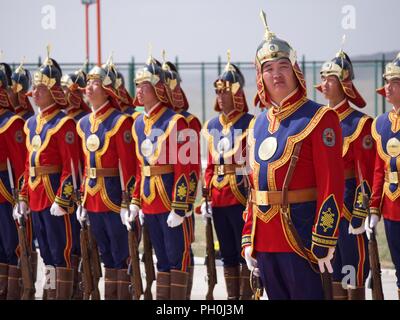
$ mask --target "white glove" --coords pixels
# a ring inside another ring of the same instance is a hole
[[[145,215],[141,209],[139,211],[139,220],[141,225],[143,226],[144,222],[144,219]]]
[[[177,214],[176,214],[174,210],[172,210],[169,214],[167,220],[167,225],[172,228],[176,227],[182,224],[184,220],[185,217],[182,217]]]
[[[329,273],[333,273],[333,270],[331,262],[332,259],[334,254],[335,248],[330,248],[329,247],[327,256],[321,259],[318,259],[318,263],[319,269],[321,273],[325,272],[325,267]]]
[[[54,216],[62,216],[68,213],[56,203],[54,202],[51,207],[50,210],[50,214]]]
[[[204,201],[201,205],[201,213],[204,221],[206,221],[206,218],[212,218],[212,203],[210,202],[208,202],[208,211],[207,211],[206,207],[206,202]]]
[[[131,224],[134,220],[135,220],[139,213],[140,209],[137,205],[133,204],[130,204],[129,207],[130,210],[128,220]]]
[[[365,229],[369,240],[371,234],[373,233],[373,229],[375,228],[379,221],[379,216],[375,214],[372,214],[366,218],[364,226],[365,226]]]
[[[350,234],[357,235],[361,234],[365,232],[365,227],[363,223],[359,228],[353,228],[350,222],[348,230],[349,235]]]
[[[129,232],[132,228],[131,225],[129,221],[129,210],[126,208],[121,208],[120,211],[120,216],[122,224],[126,226],[126,227]]]
[[[188,218],[193,214],[193,210],[191,210],[185,213],[185,217]]]
[[[251,246],[247,246],[244,250],[245,259],[247,267],[250,271],[254,270],[253,271],[256,276],[259,276],[259,270],[257,266],[257,260],[252,257],[251,254],[251,250],[252,252]]]
[[[77,208],[76,213],[76,217],[80,224],[82,225],[87,219],[87,210],[81,205],[80,204]]]
[[[27,218],[28,214],[30,213],[30,209],[28,207],[26,202],[22,201],[18,201],[18,203],[16,203],[13,209],[13,216],[14,220],[17,220],[23,217]],[[19,212],[20,209],[21,215]],[[18,206],[19,204],[19,208],[18,210]]]

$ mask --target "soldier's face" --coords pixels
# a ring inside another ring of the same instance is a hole
[[[42,84],[38,84],[40,85],[34,85],[32,89],[32,96],[35,104],[41,108],[44,108],[54,103],[54,100],[51,94],[49,89],[44,85]]]
[[[136,89],[136,93],[139,103],[144,106],[153,104],[155,100],[158,100],[157,96],[151,83],[146,81],[139,84],[138,83]]]
[[[332,75],[328,76],[322,76],[321,79],[322,80],[321,84],[322,92],[327,100],[333,100],[344,99],[344,93],[341,85],[339,80],[336,76]]]
[[[397,107],[400,107],[400,79],[398,78],[393,78],[395,79],[386,80],[385,83],[385,92],[387,101]]]
[[[108,98],[107,94],[103,88],[102,85],[101,81],[98,79],[93,79],[89,80],[86,87],[85,92],[86,95],[91,104],[95,107],[103,105]]]
[[[233,108],[233,100],[232,93],[229,91],[224,91],[218,93],[217,96],[217,101],[219,105],[225,113],[229,113]]]
[[[274,102],[279,102],[286,97],[297,88],[298,82],[293,70],[291,63],[288,59],[281,59],[276,61],[270,61],[266,62],[263,66],[262,72],[263,80],[266,86],[267,90],[271,97]]]

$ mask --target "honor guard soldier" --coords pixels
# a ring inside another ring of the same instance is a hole
[[[114,90],[116,78],[109,59],[107,63],[101,66],[95,66],[87,75],[86,95],[92,107],[92,113],[85,116],[78,122],[77,129],[82,141],[82,146],[85,156],[82,210],[78,207],[79,220],[89,219],[91,230],[98,246],[101,258],[105,268],[105,286],[104,295],[106,300],[129,300],[131,296],[129,290],[130,280],[127,270],[129,260],[128,239],[128,234],[124,224],[129,226],[133,219],[129,221],[127,206],[122,201],[122,192],[120,182],[119,162],[121,166],[126,190],[131,190],[135,183],[135,173],[136,165],[134,153],[135,147],[131,132],[133,120],[120,111],[118,97]]]
[[[377,153],[375,163],[374,179],[370,204],[371,218],[367,218],[365,226],[367,232],[371,233],[373,228],[376,226],[381,216],[383,216],[386,236],[392,260],[396,270],[397,284],[400,300],[400,215],[399,211],[400,205],[399,170],[397,162],[400,157],[400,52],[394,60],[387,64],[383,75],[385,82],[385,86],[377,90],[378,93],[386,97],[386,100],[393,105],[393,109],[376,118],[372,125],[372,135],[376,143]]]
[[[320,72],[322,81],[316,88],[321,91],[329,102],[329,106],[338,113],[342,130],[345,185],[344,201],[339,228],[339,236],[333,266],[333,294],[335,300],[365,300],[365,282],[369,272],[368,241],[365,231],[364,224],[367,214],[367,208],[363,208],[361,184],[364,184],[364,189],[370,199],[372,185],[375,155],[375,148],[371,133],[372,118],[365,114],[354,109],[350,104],[351,103],[360,108],[364,108],[366,103],[353,84],[354,74],[352,63],[345,51],[340,50],[332,60],[324,63]],[[347,271],[342,268],[346,266],[353,266],[356,277],[352,283],[347,284],[347,288],[343,287],[342,280]]]
[[[146,65],[136,73],[135,78],[137,93],[135,100],[135,105],[144,105],[145,113],[138,116],[134,123],[132,131],[136,146],[136,154],[138,158],[138,178],[132,200],[132,212],[137,215],[140,207],[144,215],[144,223],[148,228],[150,239],[157,257],[156,300],[185,300],[187,293],[187,287],[189,275],[188,270],[190,263],[190,231],[184,216],[189,209],[189,172],[190,166],[186,155],[183,151],[188,140],[187,123],[184,117],[172,111],[171,103],[168,98],[164,72],[160,63],[150,55]]]
[[[77,166],[79,154],[79,148],[74,120],[66,115],[62,110],[67,104],[61,85],[62,72],[57,62],[49,57],[49,47],[48,55],[43,65],[34,73],[32,93],[34,102],[40,108],[40,113],[28,119],[25,124],[26,144],[28,151],[25,171],[24,184],[20,194],[19,206],[23,214],[31,214],[34,232],[39,244],[40,253],[45,265],[45,273],[46,277],[43,295],[43,299],[68,299],[72,298],[73,278],[73,270],[71,266],[71,255],[73,227],[71,221],[74,217],[70,214],[72,207],[71,197],[73,192],[71,170],[71,161]],[[18,214],[16,206],[14,210]]]
[[[253,171],[252,176],[251,205],[249,208],[243,233],[242,243],[246,260],[250,268],[257,267],[269,299],[324,299],[323,287],[327,288],[326,295],[331,295],[329,281],[321,281],[321,274],[327,271],[332,274],[331,260],[337,243],[338,229],[343,200],[344,182],[342,155],[342,139],[339,118],[335,111],[317,104],[306,97],[306,87],[303,75],[297,63],[295,51],[286,41],[277,37],[270,31],[266,21],[265,12],[260,12],[265,28],[265,39],[256,50],[257,93],[255,102],[267,108],[249,126],[250,162]]]
[[[26,152],[25,143],[25,135],[23,130],[24,120],[20,117],[14,114],[9,95],[11,90],[11,69],[9,65],[5,63],[0,63],[0,300],[9,299],[7,300],[21,299],[21,289],[20,285],[21,277],[21,270],[18,265],[18,259],[17,252],[18,242],[17,225],[14,221],[13,216],[13,204],[15,203],[8,174],[7,161],[11,162],[14,180],[13,182],[16,187],[20,186],[23,179]]]
[[[61,85],[67,100],[68,104],[64,110],[67,115],[74,119],[76,123],[84,116],[90,113],[91,109],[86,103],[83,97],[83,92],[86,86],[86,75],[82,68],[72,73],[63,75],[61,79]],[[81,253],[80,248],[80,226],[77,219],[72,218],[72,223],[74,224],[73,245],[71,253],[71,262],[74,273],[73,300],[79,300],[83,299],[83,292],[79,284],[82,281],[81,274],[78,270]],[[82,148],[79,148],[79,165],[78,169],[83,170],[85,160]],[[78,135],[79,145],[81,147],[81,142]],[[74,207],[75,211],[77,209],[75,205]],[[78,179],[81,173],[76,178]]]
[[[29,89],[31,85],[31,75],[29,71],[23,67],[23,63],[21,63],[19,67],[18,66],[12,74],[11,77],[12,84],[11,87],[15,97],[14,100],[14,112],[25,120],[26,120],[35,114],[32,106],[27,95]]]
[[[169,61],[165,61],[165,58],[162,66],[165,73],[166,83],[169,88],[170,98],[174,111],[179,114],[185,117],[189,128],[193,130],[190,139],[192,146],[190,150],[191,167],[189,175],[189,209],[186,215],[188,226],[190,233],[191,243],[195,242],[195,221],[193,213],[193,206],[196,199],[198,182],[200,178],[201,170],[200,140],[201,122],[196,116],[188,112],[189,104],[185,94],[181,86],[181,78],[176,65]],[[194,268],[194,257],[192,249],[190,247],[190,266],[188,267],[189,275],[186,300],[190,300],[193,282]]]
[[[241,236],[244,223],[243,215],[247,202],[248,189],[249,185],[245,166],[247,154],[247,145],[246,141],[249,124],[253,117],[248,111],[244,90],[245,79],[238,67],[230,62],[230,53],[228,50],[228,62],[222,74],[218,76],[214,83],[216,95],[214,110],[221,113],[205,123],[203,128],[208,147],[208,160],[204,178],[204,186],[209,193],[208,212],[205,198],[201,206],[202,218],[213,218],[214,224],[220,247],[224,269],[224,274],[227,292],[229,300],[250,299],[252,294],[250,288],[249,271],[244,260],[241,256]]]

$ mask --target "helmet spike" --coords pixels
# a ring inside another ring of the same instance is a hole
[[[153,58],[152,55],[152,48],[153,50],[152,45],[150,42],[148,45],[148,57],[147,64],[150,64]]]
[[[269,41],[270,40],[276,35],[272,32],[271,32],[267,22],[267,20],[265,12],[262,9],[260,12],[260,17],[263,23],[265,30],[265,40]]]
[[[22,71],[24,70],[23,66],[25,62],[26,57],[24,55],[21,60],[20,65],[16,68],[15,72],[18,73],[24,72]]]
[[[229,48],[227,51],[227,65],[225,67],[225,71],[229,71],[231,68],[231,52]]]

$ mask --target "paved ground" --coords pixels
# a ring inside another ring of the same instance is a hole
[[[206,274],[206,268],[203,264],[205,258],[196,258],[195,261],[196,265],[195,266],[194,281],[192,293],[192,299],[199,300],[205,300],[205,295],[207,291]],[[398,298],[397,290],[395,282],[395,274],[393,269],[383,269],[382,272],[383,286],[385,299],[390,300],[397,300]],[[225,284],[223,274],[223,269],[219,261],[217,261],[217,278],[218,282],[214,290],[214,298],[217,300],[222,300],[226,299]],[[43,262],[40,260],[38,268],[38,280],[36,284],[37,291],[36,295],[37,299],[41,299],[44,278],[43,277]],[[101,278],[99,287],[100,287],[102,297],[104,293],[104,282]],[[371,291],[367,289],[367,299],[371,299]],[[155,296],[155,281],[152,288],[153,290],[153,296]],[[142,273],[144,269],[142,264]]]

